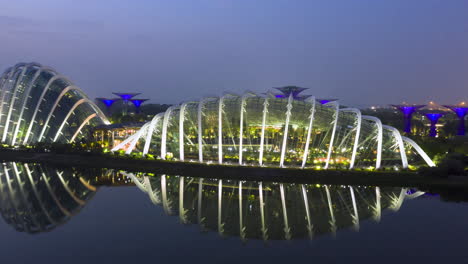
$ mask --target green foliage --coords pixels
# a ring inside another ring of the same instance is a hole
[[[418,170],[419,174],[430,177],[447,177],[451,175],[468,176],[468,155],[463,154],[459,153],[450,153],[444,156],[440,155],[438,158],[438,162],[437,167],[423,167]]]

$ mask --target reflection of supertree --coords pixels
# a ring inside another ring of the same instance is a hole
[[[25,164],[10,162],[0,165],[0,209],[3,219],[18,231],[32,233],[44,232],[49,231],[63,224],[80,211],[90,198],[92,198],[96,190],[93,186],[77,175],[71,170],[59,170],[41,166],[37,164]]]
[[[398,210],[406,196],[406,189],[396,188],[327,186],[303,184],[283,184],[194,178],[162,175],[157,177],[151,177],[126,173],[143,192],[147,193],[154,204],[161,204],[166,213],[178,215],[181,223],[198,223],[203,229],[215,231],[224,236],[238,236],[242,239],[285,240],[303,238],[311,238],[325,234],[335,234],[337,230],[348,228],[359,229],[359,222],[364,219],[372,219],[379,221],[381,217],[381,211],[386,208]]]
[[[464,136],[465,134],[465,117],[468,113],[468,107],[463,103],[462,103],[458,105],[446,105],[444,106],[450,109],[454,112],[455,112],[457,116],[459,119],[459,124],[457,132],[457,135]]]
[[[419,109],[425,106],[426,105],[408,105],[402,104],[404,105],[391,105],[401,111],[403,113],[404,121],[404,132],[406,132],[408,134],[412,133],[411,132],[411,119],[414,112]]]

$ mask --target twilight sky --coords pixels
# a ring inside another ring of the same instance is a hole
[[[341,0],[186,0],[17,0],[2,2],[0,10],[0,71],[20,61],[35,61],[52,67],[72,80],[92,98],[99,96],[106,97],[113,91],[138,91],[155,103],[175,103],[228,92],[241,93],[247,90],[262,92],[274,86],[295,85],[312,88],[310,93],[320,97],[338,97],[342,103],[354,106],[403,102],[423,103],[433,100],[442,104],[450,104],[468,100],[468,1],[464,0]]]

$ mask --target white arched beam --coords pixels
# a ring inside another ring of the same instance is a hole
[[[38,139],[39,143],[41,141],[47,128],[49,122],[56,108],[63,97],[67,92],[75,90],[78,90],[78,87],[74,85],[69,85],[71,86],[67,86],[59,95],[55,101],[52,108],[47,117],[39,136]]]
[[[256,96],[256,95],[250,92],[246,92],[248,93],[243,94],[241,98],[240,111],[240,121],[239,140],[239,165],[242,165],[243,163],[243,139],[244,119],[244,112],[246,111],[247,99],[247,98]]]
[[[45,95],[50,86],[56,81],[58,80],[62,80],[70,84],[72,83],[64,76],[62,75],[55,75],[50,79],[44,88],[38,100],[32,116],[29,124],[23,144],[27,144],[30,137],[31,132],[34,125],[36,116],[39,110]]]
[[[53,142],[55,142],[58,138],[62,132],[62,130],[64,126],[67,122],[69,118],[72,114],[76,108],[82,104],[86,103],[91,104],[92,102],[88,99],[83,98],[83,99],[78,100],[72,107],[69,111],[59,127],[58,131],[56,133],[55,137],[53,138]]]
[[[283,138],[281,151],[280,162],[279,166],[282,167],[284,167],[284,162],[286,151],[288,135],[289,125],[291,113],[292,108],[293,108],[292,104],[293,98],[293,94],[291,93],[288,99],[288,101],[286,113],[285,128],[283,134]]]
[[[52,75],[56,74],[55,70],[53,68],[41,66],[36,72],[28,86],[26,88],[25,95],[26,93],[25,99],[21,107],[19,115],[17,120],[16,125],[14,132],[12,141],[12,145],[15,145],[19,132],[20,126],[21,128],[21,123],[23,116],[25,110],[30,97],[30,94],[33,86],[36,84],[37,80],[41,74],[41,73],[45,72],[49,72]]]
[[[153,134],[157,124],[161,119],[163,117],[164,113],[160,113],[156,115],[155,115],[151,121],[150,123],[148,132],[146,136],[145,143],[143,150],[143,155],[146,155],[149,151],[150,146]]]
[[[408,166],[408,163],[406,154],[403,142],[403,140],[401,135],[397,129],[393,127],[385,125],[383,125],[383,128],[387,130],[392,132],[393,135],[396,140],[398,145],[402,163],[402,167],[405,168],[409,167]]]
[[[4,143],[7,138],[12,112],[14,109],[14,105],[17,98],[18,97],[16,97],[19,85],[23,82],[27,70],[33,67],[40,67],[40,65],[36,63],[31,63],[24,66],[16,83],[13,89],[13,92],[10,100],[8,113],[6,118],[5,125],[2,137],[2,143],[3,141]],[[28,98],[23,96],[23,100],[28,100],[26,99]]]
[[[187,106],[190,102],[185,102],[180,106],[179,117],[179,159],[180,161],[184,161],[185,160],[184,143],[184,125],[186,108]]]
[[[304,149],[304,153],[303,157],[302,164],[301,168],[304,168],[306,164],[309,152],[310,140],[313,127],[313,124],[315,112],[316,101],[315,97],[310,97],[309,101],[312,105],[310,109],[309,122],[308,130],[307,134],[305,147]]]
[[[335,110],[335,117],[333,123],[332,133],[329,145],[329,147],[327,155],[326,163],[324,168],[327,169],[328,169],[331,156],[333,150],[333,146],[336,130],[337,125],[338,121],[339,111],[339,105],[338,101],[332,101],[325,104],[327,106],[334,106]]]
[[[375,123],[377,127],[378,131],[377,138],[377,150],[376,165],[376,169],[379,169],[381,166],[382,153],[383,135],[383,127],[382,123],[380,119],[376,117],[363,115],[362,118],[362,119],[370,121]]]
[[[82,123],[76,131],[72,137],[69,141],[70,142],[74,142],[75,139],[81,131],[84,126],[92,119],[98,115],[96,113],[92,113],[94,114],[89,115]]]
[[[268,112],[269,100],[269,98],[265,96],[264,100],[262,114],[262,122],[261,137],[260,141],[259,160],[259,165],[262,166],[263,164],[264,148],[265,142],[264,142],[266,126],[266,120]]]
[[[345,108],[340,110],[340,111],[345,112],[350,112],[355,114],[357,119],[356,130],[355,138],[353,147],[352,152],[349,169],[351,169],[354,167],[357,149],[359,143],[360,131],[361,131],[362,115],[360,110],[356,108]]]
[[[126,154],[130,154],[132,152],[136,145],[139,139],[143,136],[146,131],[147,133],[148,126],[151,124],[147,123],[145,125],[144,124],[136,134],[135,132],[135,136],[131,142],[130,145],[126,151]]]
[[[166,111],[164,115],[163,122],[162,132],[161,141],[161,157],[164,161],[166,159],[167,143],[167,130],[169,119],[173,110],[175,110],[176,107],[174,106],[170,106]]]
[[[432,160],[416,142],[409,138],[404,136],[402,136],[403,141],[406,142],[411,145],[424,160],[427,164],[427,165],[431,167],[435,167],[436,165]]]
[[[4,106],[8,103],[5,101],[7,93],[11,93],[10,89],[12,86],[12,82],[15,75],[21,67],[25,67],[27,65],[24,63],[18,63],[8,72],[7,77],[2,85],[1,89],[1,93],[0,110],[0,127],[2,122],[1,121],[4,115],[3,113],[4,111]],[[8,104],[7,107],[11,107]]]

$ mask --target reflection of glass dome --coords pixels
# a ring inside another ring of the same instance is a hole
[[[70,170],[59,170],[41,166],[37,164],[25,164],[11,162],[0,164],[0,211],[4,220],[18,231],[22,232],[35,233],[49,231],[62,224],[68,221],[71,217],[79,212],[96,191],[94,187],[89,184]]]
[[[348,228],[359,229],[359,222],[364,219],[380,220],[382,210],[388,208],[394,210],[398,210],[406,196],[406,189],[390,187],[381,188],[377,187],[360,187],[324,186],[312,184],[284,184],[206,179],[162,175],[157,177],[137,177],[132,174],[127,174],[141,190],[148,194],[153,204],[161,204],[166,214],[178,214],[182,223],[195,223],[201,225],[203,229],[218,231],[221,235],[238,236],[242,238],[274,240],[305,238],[330,233],[334,234],[338,230]]]
[[[383,125],[378,118],[362,115],[358,109],[350,108],[339,108],[339,101],[331,101],[325,104],[317,103],[314,97],[298,95],[304,88],[287,86],[279,89],[283,94],[261,96],[249,93],[240,96],[228,94],[218,98],[205,98],[198,102],[186,102],[178,106],[172,106],[164,113],[158,114],[135,134],[116,146],[112,151],[123,150],[127,153],[140,152],[144,155],[151,154],[161,158],[174,160],[258,165],[323,168],[386,167],[408,167],[408,163],[422,158],[430,166],[434,165],[430,158],[411,140],[402,136],[395,128]]]
[[[94,126],[109,122],[102,112],[81,90],[65,77],[59,74],[52,69],[36,63],[20,63],[6,70],[0,78],[0,134],[1,142],[12,145],[16,145],[40,142],[71,142],[85,133]]]

